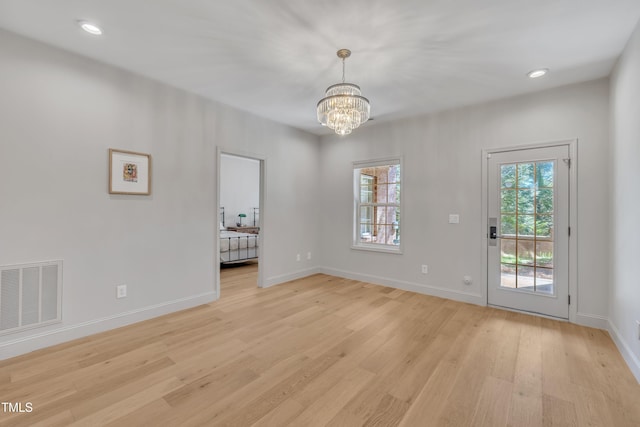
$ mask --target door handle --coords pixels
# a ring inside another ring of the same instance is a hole
[[[497,227],[495,226],[490,226],[489,237],[490,239],[494,239],[498,238],[497,233]]]

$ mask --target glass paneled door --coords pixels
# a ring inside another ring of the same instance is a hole
[[[488,257],[488,304],[568,319],[569,183],[569,145],[547,147],[491,153],[488,159],[488,223],[487,227]]]

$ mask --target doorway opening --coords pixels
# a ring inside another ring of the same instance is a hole
[[[264,247],[263,230],[264,219],[263,205],[265,160],[258,156],[218,149],[218,184],[217,203],[218,209],[216,239],[216,245],[218,258],[216,264],[216,293],[218,298],[254,290],[256,286],[261,287],[262,283],[263,245]]]

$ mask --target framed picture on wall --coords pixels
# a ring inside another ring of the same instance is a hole
[[[116,194],[141,195],[149,195],[151,188],[151,155],[142,153],[113,149],[109,149],[109,194]]]

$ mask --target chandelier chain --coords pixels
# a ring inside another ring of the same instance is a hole
[[[342,58],[342,83],[346,82],[345,81],[345,58]]]

